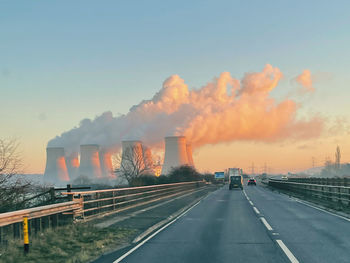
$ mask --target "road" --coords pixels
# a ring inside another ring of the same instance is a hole
[[[269,190],[259,186],[246,186],[244,191],[238,190],[229,191],[226,186],[209,195],[185,214],[150,238],[127,252],[127,250],[115,257],[116,262],[160,262],[268,262],[350,262],[350,222],[347,220],[306,205],[284,195]]]

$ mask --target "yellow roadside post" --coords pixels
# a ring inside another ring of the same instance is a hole
[[[29,241],[28,224],[28,217],[23,217],[23,231],[24,247],[24,253],[28,253],[29,251]]]

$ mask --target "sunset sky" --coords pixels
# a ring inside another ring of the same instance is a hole
[[[249,172],[253,161],[256,171],[261,172],[265,163],[273,173],[298,171],[310,168],[314,156],[316,166],[321,166],[327,156],[333,160],[336,146],[340,146],[343,162],[350,162],[350,87],[350,1],[264,1],[33,1],[0,1],[0,138],[17,138],[23,155],[26,173],[43,173],[45,168],[45,149],[49,141],[62,133],[78,126],[81,120],[88,118],[92,120],[109,110],[116,117],[126,115],[135,104],[143,114],[151,108],[153,115],[148,120],[156,128],[160,119],[152,117],[175,114],[174,129],[189,135],[194,143],[194,162],[200,171],[218,171],[230,167],[241,167]],[[237,98],[218,95],[222,79],[224,89],[237,93]],[[190,112],[173,109],[175,100]],[[187,127],[178,117],[189,118]],[[142,104],[142,100],[152,100],[152,105]],[[218,114],[208,113],[208,108],[217,110]],[[273,115],[264,113],[275,108]]]

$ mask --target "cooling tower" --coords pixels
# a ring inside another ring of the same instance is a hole
[[[171,137],[165,137],[165,148],[164,163],[162,169],[162,174],[168,174],[171,170],[173,167],[177,167],[182,165],[186,165],[189,163],[188,160],[186,146],[186,138],[183,136],[173,136]]]
[[[107,178],[114,179],[115,177],[113,169],[112,161],[110,152],[104,150],[100,150],[99,154],[100,158],[100,162],[102,177]]]
[[[68,175],[66,163],[65,158],[64,148],[62,147],[47,147],[46,149],[47,155],[45,172],[44,175],[45,181],[52,183],[62,182],[66,182],[70,180],[70,179]]]
[[[121,169],[127,170],[132,169],[134,169],[136,165],[139,171],[144,169],[144,162],[143,155],[142,142],[140,141],[122,141],[122,154]]]
[[[70,180],[73,180],[79,176],[79,156],[77,152],[74,152],[68,156],[66,156],[66,163],[69,176]]]
[[[186,148],[188,163],[190,166],[194,167],[194,164],[192,154],[192,145],[188,143],[187,145],[186,143]]]
[[[84,177],[93,178],[97,179],[102,177],[101,172],[100,160],[99,155],[99,146],[97,145],[92,144],[90,145],[81,145],[80,148],[80,160],[79,175]]]

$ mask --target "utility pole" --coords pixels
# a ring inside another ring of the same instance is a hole
[[[335,166],[338,171],[340,168],[340,163],[341,155],[340,148],[341,147],[337,146],[335,154]]]
[[[267,174],[267,165],[265,161],[264,166],[264,173]]]
[[[250,166],[251,170],[251,174],[254,175],[255,174],[254,170],[255,168],[254,163],[253,161],[251,168]]]

